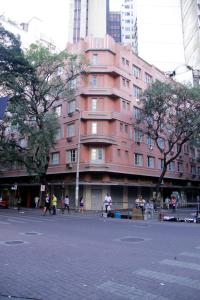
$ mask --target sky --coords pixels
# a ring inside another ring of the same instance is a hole
[[[5,16],[10,18],[20,23],[23,22],[27,22],[33,17],[37,17],[42,20],[44,31],[47,35],[53,38],[60,49],[64,48],[67,42],[68,34],[68,12],[69,0],[58,0],[54,1],[46,0],[0,0],[0,15],[4,14]],[[110,0],[110,6],[111,10],[120,10],[121,4],[121,0]]]

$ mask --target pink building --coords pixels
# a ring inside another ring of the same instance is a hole
[[[79,180],[79,196],[83,195],[86,210],[100,210],[106,193],[108,192],[112,195],[114,209],[132,208],[138,195],[142,195],[147,200],[153,197],[158,176],[161,172],[161,156],[150,138],[143,134],[141,126],[138,121],[141,113],[141,104],[139,98],[142,92],[155,79],[165,80],[165,74],[133,53],[130,47],[117,44],[110,36],[104,38],[87,38],[76,44],[69,45],[69,51],[84,54],[89,63],[85,77],[74,82],[75,90],[75,95],[62,102],[55,108],[59,116],[61,126],[56,147],[51,154],[51,160],[48,172],[48,181],[52,191],[56,193],[59,199],[65,194],[69,194],[72,207],[75,203],[75,186],[77,171],[77,158],[78,138],[80,133]],[[198,194],[200,167],[194,158],[195,154],[186,144],[182,155],[170,167],[166,175],[163,186],[164,196],[170,196],[172,192],[179,192],[182,202],[186,202],[189,196],[190,200]],[[34,184],[24,185],[28,178],[22,171],[14,170],[4,175],[2,179],[5,184],[17,183],[27,201],[29,207],[34,196],[30,187]]]

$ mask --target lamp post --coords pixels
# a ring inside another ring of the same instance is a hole
[[[77,111],[79,115],[78,120],[78,134],[77,151],[77,156],[76,173],[76,178],[75,195],[75,209],[76,213],[78,211],[79,203],[79,172],[80,156],[80,124],[81,114],[79,109],[77,107],[76,110]]]

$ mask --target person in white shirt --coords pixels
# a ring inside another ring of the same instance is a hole
[[[69,205],[69,197],[67,194],[64,199],[64,203],[63,214],[66,209],[68,210],[68,214],[70,210]]]
[[[112,204],[112,199],[110,195],[108,194],[110,193],[107,193],[104,200],[104,205],[106,213],[107,213],[109,209],[110,212]]]

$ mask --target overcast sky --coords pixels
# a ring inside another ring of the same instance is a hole
[[[45,0],[0,0],[0,15],[4,14],[7,17],[9,17],[19,22],[27,22],[34,16],[40,18],[43,22],[44,29],[46,33],[50,36],[52,36],[56,43],[61,49],[65,47],[67,41],[68,35],[68,10],[69,0],[59,0],[55,1]],[[110,6],[111,10],[120,10],[121,0],[110,0]]]

